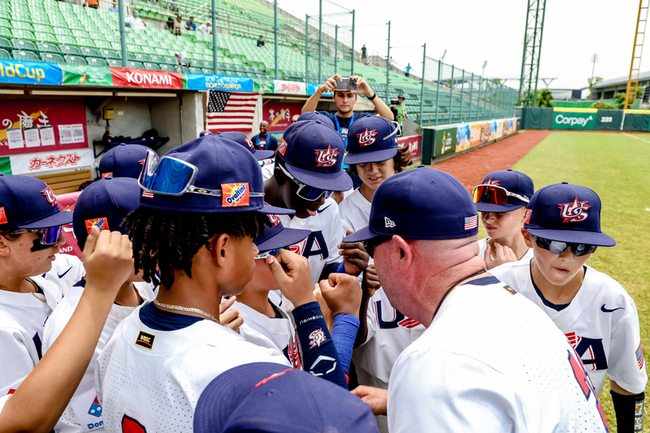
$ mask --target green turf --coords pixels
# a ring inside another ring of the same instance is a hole
[[[636,139],[624,134],[573,133],[552,133],[515,165],[514,169],[528,174],[534,181],[536,189],[547,185],[564,181],[593,189],[600,197],[602,202],[601,225],[603,231],[618,241],[614,248],[599,248],[589,260],[588,264],[614,278],[625,287],[636,303],[639,315],[642,341],[646,347],[650,348],[649,334],[650,330],[650,295],[647,290],[650,285],[650,189],[650,135],[635,135]],[[600,397],[611,431],[616,432],[616,422],[607,380]],[[650,419],[646,410],[644,432],[650,432]],[[648,348],[645,353],[646,366],[649,358]],[[650,388],[646,387],[646,394],[650,395]]]

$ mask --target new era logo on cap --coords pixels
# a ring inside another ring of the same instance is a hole
[[[588,201],[579,201],[577,197],[575,197],[574,201],[569,203],[562,203],[557,205],[560,210],[560,214],[563,219],[563,223],[569,223],[580,222],[585,221],[588,217],[587,210],[592,207],[588,205]]]
[[[396,226],[395,222],[390,219],[391,218],[385,217],[384,216],[385,227],[388,228],[392,228],[396,227]]]

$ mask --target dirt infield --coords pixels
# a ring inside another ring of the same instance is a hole
[[[497,142],[474,151],[433,164],[431,167],[451,174],[460,180],[469,191],[482,182],[485,176],[493,171],[511,168],[532,149],[554,131],[544,130],[525,130],[514,136],[506,138]]]

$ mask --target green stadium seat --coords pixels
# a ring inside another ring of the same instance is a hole
[[[0,27],[0,37],[3,38],[10,39],[14,39],[14,37],[9,28]]]
[[[160,64],[165,62],[164,58],[162,56],[154,55],[150,55],[150,60],[151,62]]]
[[[203,74],[214,74],[214,70],[213,69],[205,68],[201,68]]]
[[[55,35],[51,33],[40,32],[36,32],[35,35],[38,40],[38,41],[46,43],[54,44],[58,43],[58,40],[57,40]]]
[[[203,74],[203,70],[202,72],[201,68],[194,67],[190,67],[189,69],[190,73],[197,74]]]
[[[176,66],[176,61],[175,57],[171,56],[172,57],[163,57],[164,61],[164,63],[169,65]]]
[[[145,69],[143,64],[139,62],[135,61],[129,61],[128,63],[128,67],[131,68],[141,69]]]
[[[12,58],[9,52],[3,49],[0,49],[0,59],[12,59]]]
[[[17,21],[16,23],[15,21],[13,28],[18,29],[30,31],[34,31],[34,29],[30,23],[26,22]]]
[[[58,42],[63,45],[73,46],[77,47],[81,45],[78,42],[74,37],[66,35],[58,34],[56,37]]]
[[[102,57],[99,52],[99,51],[93,48],[85,47],[81,47],[80,50],[82,56],[87,57],[93,57],[98,58]]]
[[[159,68],[160,70],[172,72],[176,72],[176,68],[175,67],[168,64],[159,64]]]
[[[181,68],[181,72],[186,73],[191,73],[190,68],[186,67],[187,66],[182,66]]]
[[[105,67],[108,66],[105,60],[100,58],[96,58],[88,57],[90,58],[86,58],[86,63],[87,61],[88,66]]]
[[[54,32],[56,35],[60,35],[73,36],[72,33],[72,32],[69,28],[65,27],[61,27],[55,26],[53,28]]]
[[[12,54],[14,60],[25,61],[32,61],[39,62],[40,60],[36,55],[35,53],[28,51],[26,51],[14,50]]]
[[[29,41],[14,39],[12,42],[14,49],[18,50],[27,51],[37,52],[38,50],[36,46],[33,42]]]
[[[121,59],[121,57],[120,53],[111,50],[105,49],[100,49],[99,51],[101,56],[106,59]]]
[[[79,48],[73,46],[65,45],[60,45],[60,50],[62,54],[66,55],[70,55],[77,56],[81,55]]]
[[[65,57],[66,64],[74,66],[87,66],[87,62],[86,61],[83,57],[80,56],[68,55],[63,56]]]
[[[13,46],[10,41],[4,38],[0,38],[0,47],[1,49],[5,49],[9,51],[13,50],[14,47]]]
[[[2,27],[10,29],[11,27],[10,21],[6,19],[0,18],[0,27]]]
[[[141,63],[150,62],[151,60],[148,54],[137,53],[135,54],[136,60],[136,61]]]
[[[122,67],[122,60],[120,59],[106,59],[106,61],[109,67]]]
[[[144,62],[143,65],[145,69],[158,70],[160,70],[160,68],[158,64],[156,63],[148,62]]]
[[[64,64],[66,63],[64,59],[58,54],[54,53],[41,53],[40,57],[43,62],[54,63]]]
[[[11,31],[14,37],[14,38],[33,42],[36,42],[37,40],[33,33],[33,32],[27,30],[15,29]]]

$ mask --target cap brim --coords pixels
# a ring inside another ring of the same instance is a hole
[[[513,204],[509,203],[504,205],[500,205],[488,203],[480,202],[475,204],[477,211],[481,212],[504,213],[510,212],[520,208],[526,204]]]
[[[295,214],[295,210],[291,209],[277,207],[269,205],[265,203],[261,208],[254,211],[265,214],[290,215],[291,215]]]
[[[297,167],[285,161],[283,161],[288,172],[301,182],[312,187],[330,191],[346,191],[352,188],[353,184],[352,180],[345,170],[341,169],[340,171],[335,173],[316,172]]]
[[[377,162],[385,161],[394,157],[397,153],[397,147],[393,148],[373,151],[360,152],[356,153],[349,153],[345,155],[344,159],[344,163],[348,165],[360,164],[364,163]]]
[[[341,241],[346,242],[359,242],[371,239],[380,235],[371,232],[369,226],[367,226],[359,230],[346,237]]]
[[[271,150],[255,150],[254,154],[253,155],[258,161],[261,160],[272,158],[274,156],[275,152]]]
[[[540,229],[529,228],[527,230],[531,235],[553,241],[572,243],[577,243],[607,247],[611,247],[616,245],[616,241],[608,235],[601,233],[588,231],[568,230],[562,230]]]
[[[45,228],[69,224],[72,223],[73,217],[73,212],[69,211],[60,211],[55,214],[34,222],[27,224],[20,224],[15,226],[16,228],[31,229],[36,229]]]
[[[280,248],[284,248],[297,243],[301,241],[311,234],[311,230],[303,230],[284,227],[283,229],[270,238],[267,239],[257,245],[259,251],[262,252]]]

